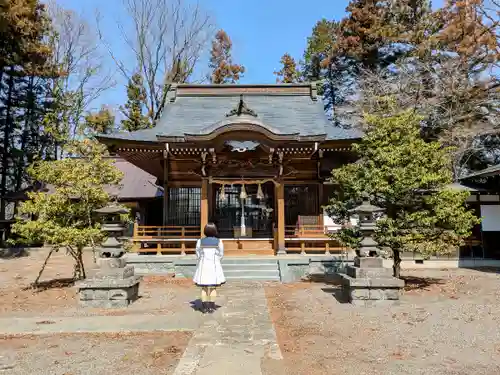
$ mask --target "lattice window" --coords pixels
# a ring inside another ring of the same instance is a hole
[[[201,188],[197,187],[181,187],[179,188],[168,188],[168,210],[167,225],[190,226],[200,226],[201,210]]]
[[[318,185],[285,185],[284,189],[285,201],[285,225],[297,225],[298,223],[299,216],[318,216],[320,213],[318,197]]]

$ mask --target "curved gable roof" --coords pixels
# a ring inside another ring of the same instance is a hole
[[[317,99],[315,84],[244,85],[195,85],[184,84],[173,86],[168,96],[169,102],[166,106],[164,112],[154,128],[129,133],[125,132],[117,133],[101,137],[101,139],[119,139],[133,141],[157,141],[159,137],[163,138],[176,137],[182,138],[186,135],[195,135],[208,134],[232,122],[241,124],[245,118],[248,123],[264,127],[273,134],[305,136],[320,136],[324,139],[338,140],[359,138],[359,133],[349,129],[343,129],[332,125],[325,115],[322,101]],[[242,97],[248,111],[235,116],[235,110],[241,102]]]

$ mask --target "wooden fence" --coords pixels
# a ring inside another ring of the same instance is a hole
[[[201,237],[201,231],[199,226],[143,226],[135,224],[132,241],[134,245],[132,251],[145,253],[150,252],[155,252],[159,254],[168,253],[179,253],[184,256],[188,252],[194,252],[196,241]]]
[[[309,224],[311,225],[301,224],[303,225],[285,226],[285,246],[288,253],[299,252],[303,255],[310,253],[317,253],[319,252],[327,254],[344,252],[348,250],[346,247],[341,246],[339,242],[331,237],[327,226],[316,224]]]
[[[196,241],[201,237],[201,231],[199,226],[143,226],[135,224],[132,240],[134,245],[131,251],[143,253],[172,254],[178,254],[185,255],[188,253],[194,253]],[[323,254],[340,253],[347,251],[347,248],[341,246],[337,240],[331,238],[326,227],[322,225],[302,225],[298,226],[285,226],[285,244],[288,253],[312,254],[325,253]],[[246,249],[242,249],[243,254]]]

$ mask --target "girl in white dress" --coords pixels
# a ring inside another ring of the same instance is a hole
[[[197,241],[196,248],[197,266],[193,280],[195,284],[201,288],[202,313],[213,313],[215,309],[216,288],[225,283],[225,278],[221,264],[221,259],[223,258],[224,250],[222,241],[218,237],[217,226],[213,223],[208,223],[204,229],[204,233],[205,237]]]

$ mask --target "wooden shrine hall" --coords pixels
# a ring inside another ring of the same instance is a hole
[[[223,239],[226,255],[266,255],[292,253],[327,253],[342,250],[327,234],[337,228],[323,212],[322,206],[326,204],[333,186],[327,183],[332,169],[355,160],[350,145],[361,137],[357,131],[335,126],[328,120],[314,84],[238,85],[201,85],[181,84],[172,86],[168,93],[167,104],[162,116],[154,128],[130,132],[122,132],[98,136],[99,140],[107,146],[110,151],[155,177],[163,195],[155,205],[149,205],[147,214],[137,215],[133,233],[136,251],[171,254],[192,252],[205,224],[210,221],[215,222]]]

